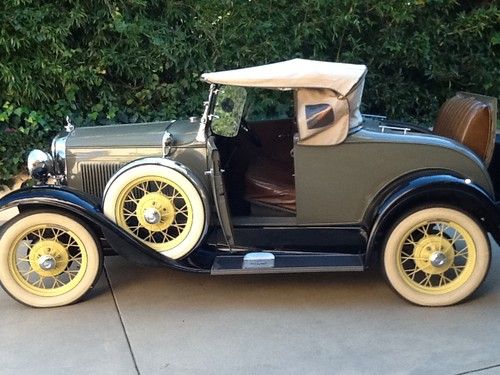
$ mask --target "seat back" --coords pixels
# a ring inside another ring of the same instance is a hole
[[[445,102],[440,109],[433,132],[438,135],[453,139],[465,145],[471,149],[480,157],[484,160],[487,166],[491,160],[495,144],[496,118],[496,102],[490,98],[472,94],[460,92]]]

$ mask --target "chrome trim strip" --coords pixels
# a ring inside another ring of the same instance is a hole
[[[210,273],[212,275],[231,275],[254,274],[267,274],[290,273],[312,273],[335,272],[361,272],[366,269],[362,266],[318,266],[316,267],[286,267],[264,268],[253,268],[231,269],[211,270]]]
[[[366,114],[362,114],[363,119],[364,118],[367,118],[379,120],[383,120],[387,119],[387,117],[383,115]]]
[[[412,129],[407,127],[391,126],[387,125],[379,125],[379,129],[380,128],[382,133],[384,133],[386,128],[390,130],[403,132],[404,136],[405,135],[409,132],[411,132]]]

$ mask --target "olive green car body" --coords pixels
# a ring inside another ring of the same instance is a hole
[[[343,144],[319,147],[294,145],[295,181],[297,202],[296,225],[353,225],[361,223],[372,208],[372,204],[386,188],[403,177],[424,172],[431,173],[445,173],[472,181],[490,196],[494,197],[494,187],[484,163],[471,151],[459,143],[426,132],[405,134],[383,133],[374,128],[363,126],[350,133]],[[75,129],[68,137],[66,145],[67,171],[67,186],[101,197],[108,179],[122,167],[135,160],[148,157],[162,158],[164,150],[162,143],[163,135],[167,131],[172,135],[174,142],[166,158],[174,160],[186,166],[202,181],[206,190],[211,192],[210,181],[206,174],[208,164],[206,143],[195,141],[199,123],[186,121],[163,122],[82,128]],[[87,181],[91,176],[82,172],[88,165],[101,166],[110,166],[108,173],[109,177]],[[96,188],[87,188],[95,183]]]

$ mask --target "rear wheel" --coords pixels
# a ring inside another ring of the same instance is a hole
[[[36,212],[20,214],[5,225],[0,238],[0,282],[3,288],[15,299],[25,304],[35,307],[52,307],[61,306],[73,303],[85,295],[92,287],[97,280],[102,266],[102,256],[96,240],[91,232],[86,226],[69,216],[55,212],[45,213]]]
[[[445,207],[433,207],[419,209],[409,215],[402,218],[390,231],[384,248],[383,259],[384,271],[391,286],[404,298],[416,304],[428,306],[444,306],[458,303],[473,293],[479,286],[487,274],[491,257],[489,240],[485,231],[475,220],[461,211]]]

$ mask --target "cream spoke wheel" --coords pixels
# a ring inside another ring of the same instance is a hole
[[[470,295],[480,284],[484,278],[489,267],[490,255],[490,248],[488,239],[484,231],[477,222],[460,211],[449,208],[441,207],[421,209],[400,220],[389,233],[384,250],[384,270],[389,281],[396,291],[405,298],[417,304],[433,306],[447,305],[459,302]]]
[[[116,204],[116,215],[118,224],[132,233],[152,248],[158,251],[165,251],[171,249],[181,242],[188,234],[192,224],[192,210],[190,201],[186,193],[175,183],[159,176],[153,177],[144,177],[131,182],[121,193]]]
[[[176,170],[154,164],[154,166],[136,167],[128,170],[119,175],[111,184],[107,190],[104,199],[104,213],[126,231],[140,240],[151,249],[161,252],[166,256],[175,259],[185,256],[199,244],[206,228],[205,208],[198,190],[188,178]]]
[[[421,287],[423,291],[430,293],[441,293],[453,287],[454,283],[461,283],[463,278],[468,278],[474,267],[476,254],[472,239],[465,230],[459,224],[452,222],[430,221],[420,223],[410,229],[404,236],[400,245],[399,260],[400,272],[410,284],[416,287]],[[456,273],[459,266],[464,266]],[[468,254],[472,254],[470,260]]]
[[[62,306],[74,302],[83,296],[93,285],[97,279],[102,263],[101,255],[95,238],[86,227],[72,218],[58,213],[43,213],[36,212],[22,214],[7,223],[0,238],[0,258],[0,281],[5,290],[15,298],[20,301],[31,306],[42,307]]]

